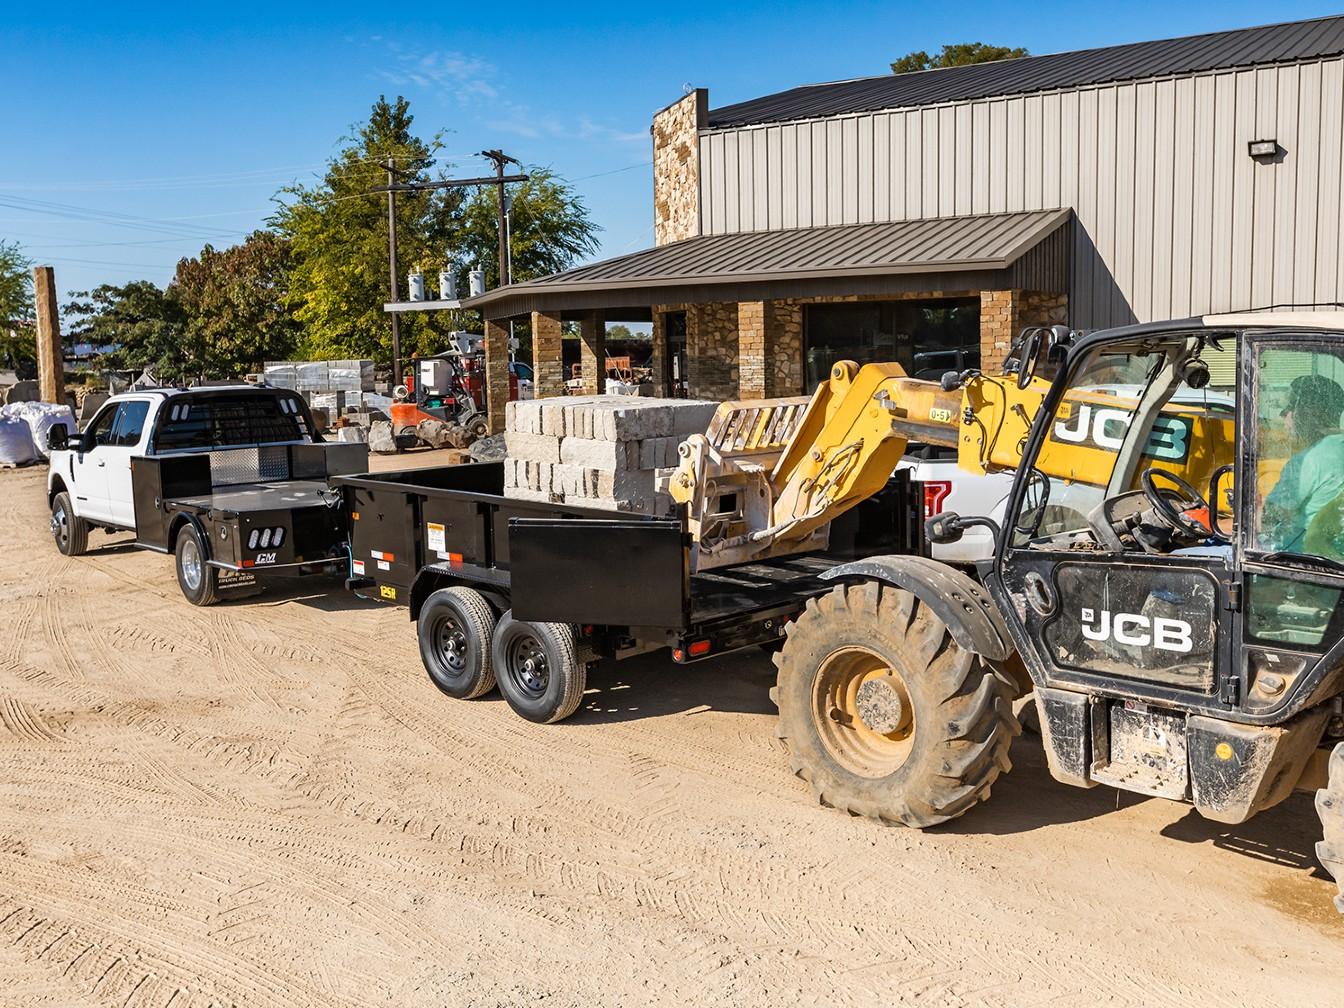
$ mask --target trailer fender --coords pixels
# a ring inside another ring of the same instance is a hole
[[[1006,624],[984,588],[964,573],[946,564],[923,557],[890,555],[873,557],[837,566],[820,575],[826,581],[873,580],[912,592],[944,622],[958,645],[991,661],[1006,663],[1015,653]]]
[[[171,553],[175,551],[177,538],[183,527],[189,524],[194,526],[200,535],[202,543],[206,546],[207,552],[212,552],[213,543],[203,524],[194,516],[184,513],[178,513],[170,524],[167,537],[167,552]],[[206,560],[211,559],[207,555]]]
[[[458,586],[469,587],[480,593],[494,609],[497,616],[510,609],[510,599],[498,587],[469,576],[456,576],[433,566],[421,568],[412,586],[408,601],[409,614],[412,621],[417,621],[425,600],[436,591],[443,588]]]

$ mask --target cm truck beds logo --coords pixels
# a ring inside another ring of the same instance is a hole
[[[1112,452],[1119,451],[1132,419],[1131,413],[1122,409],[1082,403],[1074,404],[1071,415],[1060,420],[1053,429],[1053,439],[1058,442],[1097,448]],[[1177,415],[1163,414],[1155,420],[1144,454],[1153,459],[1178,462],[1186,460],[1190,449],[1192,422],[1189,418]]]
[[[1132,613],[1112,613],[1106,610],[1098,611],[1085,607],[1081,610],[1082,632],[1085,638],[1092,641],[1111,641],[1125,646],[1151,648],[1185,654],[1193,651],[1193,627],[1183,620],[1160,617],[1154,618]]]

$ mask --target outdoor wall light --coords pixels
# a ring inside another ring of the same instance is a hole
[[[1256,159],[1277,157],[1279,151],[1279,146],[1276,139],[1264,139],[1260,140],[1253,140],[1248,143],[1248,150],[1249,156]]]

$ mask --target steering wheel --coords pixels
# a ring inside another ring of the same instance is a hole
[[[1141,480],[1144,496],[1164,522],[1175,530],[1200,541],[1216,537],[1216,533],[1209,527],[1189,517],[1185,512],[1191,510],[1203,510],[1210,514],[1209,504],[1202,495],[1182,478],[1171,471],[1154,468],[1149,468],[1143,472]],[[1161,477],[1174,485],[1184,496],[1173,502],[1174,492],[1169,489],[1159,490],[1155,484],[1156,477]],[[1176,502],[1185,506],[1177,508]]]

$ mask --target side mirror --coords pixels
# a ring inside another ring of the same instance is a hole
[[[1025,331],[1017,353],[1018,362],[1017,383],[1019,389],[1025,389],[1030,383],[1036,369],[1037,359],[1041,344],[1041,339],[1043,330],[1038,327],[1033,327]]]
[[[47,431],[47,447],[49,451],[56,451],[67,450],[69,446],[69,431],[63,423],[56,423]]]

